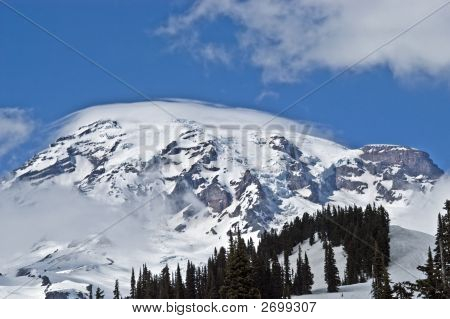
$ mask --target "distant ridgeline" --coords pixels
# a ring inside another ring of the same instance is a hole
[[[159,274],[152,274],[144,263],[136,279],[134,269],[132,270],[129,295],[124,298],[139,299],[216,299],[289,298],[293,295],[311,294],[314,281],[306,251],[303,255],[300,248],[296,265],[291,266],[289,260],[295,246],[307,240],[312,244],[319,240],[323,243],[325,257],[324,268],[328,292],[338,292],[339,286],[365,282],[372,279],[372,297],[379,299],[409,299],[415,297],[439,299],[450,298],[450,201],[445,201],[445,215],[439,214],[434,253],[429,249],[427,263],[417,267],[426,277],[413,282],[399,282],[392,286],[387,268],[390,259],[389,234],[389,217],[387,212],[382,206],[352,207],[327,207],[311,215],[306,213],[290,223],[286,223],[279,234],[274,230],[263,233],[257,248],[251,238],[246,244],[238,228],[234,233],[229,232],[229,248],[215,249],[206,266],[198,267],[188,260],[184,281],[178,264],[175,274],[166,265]],[[342,245],[347,257],[345,272],[342,281],[336,265],[333,248]],[[114,298],[118,299],[123,297],[119,290],[119,283],[116,279]],[[282,253],[284,257],[282,266],[278,259]]]

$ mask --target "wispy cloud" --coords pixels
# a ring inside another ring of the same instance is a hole
[[[26,141],[34,130],[35,124],[29,115],[25,110],[17,108],[0,108],[0,158],[6,154],[13,149]]]
[[[257,103],[260,103],[266,99],[270,99],[268,98],[274,99],[278,99],[279,95],[277,92],[270,90],[263,90],[255,99]]]
[[[233,51],[235,60],[247,56],[250,63],[262,70],[263,80],[267,82],[295,82],[312,69],[323,68],[333,70],[343,68],[353,63],[409,27],[446,2],[445,0],[298,0],[198,0],[183,14],[170,17],[166,25],[158,30],[158,34],[167,36],[173,41],[179,44],[188,38],[195,39],[194,46],[189,42],[190,50],[196,54],[206,53],[205,58],[210,54],[214,61],[229,63]],[[412,75],[423,75],[435,78],[447,77],[450,69],[450,43],[446,30],[450,30],[450,5],[443,9],[391,44],[359,65],[361,70],[377,66],[388,66],[395,76],[404,79],[410,79]],[[200,23],[203,27],[223,17],[232,21],[237,28],[230,28],[238,40],[238,52],[232,48],[227,48],[225,43],[209,43],[200,41]],[[213,54],[205,49],[209,45],[221,48],[219,52],[226,52],[226,58],[221,54]]]

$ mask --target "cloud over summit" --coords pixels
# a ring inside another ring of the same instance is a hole
[[[422,19],[441,6],[445,5],[442,9],[357,66],[361,71],[376,66],[388,67],[396,77],[407,78],[416,74],[437,78],[447,75],[450,68],[450,44],[448,30],[450,30],[450,5],[444,0],[254,0],[197,0],[186,12],[170,17],[166,25],[159,29],[158,33],[185,44],[187,38],[195,39],[195,46],[191,41],[189,50],[197,49],[195,54],[199,55],[221,49],[220,59],[214,59],[215,55],[203,54],[205,59],[223,62],[228,44],[228,54],[238,62],[244,56],[255,66],[261,69],[263,80],[267,82],[293,82],[299,80],[307,73],[315,69],[340,70],[354,63],[381,46]],[[221,18],[229,19],[236,27],[221,32],[232,32],[237,42],[238,52],[229,44],[203,41],[199,35],[204,27]]]
[[[34,128],[34,123],[28,115],[26,111],[18,108],[0,108],[0,157],[4,155],[9,151],[19,145],[25,142],[32,132]]]

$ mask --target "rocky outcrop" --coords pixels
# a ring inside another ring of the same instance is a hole
[[[369,184],[364,180],[371,180],[375,189],[377,194],[375,199],[392,203],[403,199],[402,191],[412,190],[417,191],[423,191],[443,175],[443,171],[434,164],[427,153],[407,147],[391,145],[368,145],[361,148],[361,153],[356,157],[348,158],[339,160],[334,166],[334,181],[336,190],[347,190],[362,194],[369,188]]]
[[[230,215],[231,217],[242,216],[243,220],[247,222],[247,225],[244,231],[251,230],[263,230],[272,221],[274,216],[280,211],[279,207],[280,201],[268,188],[264,188],[258,178],[247,169],[240,181],[233,183],[235,186],[235,197],[239,203]]]
[[[237,183],[231,183],[236,185],[235,190],[235,194],[236,198],[240,198],[242,195],[247,189],[249,187],[254,184],[255,189],[258,193],[262,194],[262,186],[258,178],[249,171],[251,170],[246,170],[241,180]]]
[[[422,175],[427,177],[430,179],[436,179],[442,176],[444,172],[434,164],[429,155],[425,152],[411,148],[401,146],[389,145],[368,145],[361,148],[363,154],[359,156],[364,160],[372,162],[376,164],[371,171],[376,174],[379,173],[385,173],[386,168],[397,167],[405,174],[415,177]],[[398,171],[396,169],[394,174],[385,175],[387,177],[391,177],[397,175]]]
[[[292,158],[296,160],[299,159],[302,154],[298,147],[282,136],[275,136],[270,138],[269,145],[270,145],[272,149],[280,151],[287,154]]]
[[[198,197],[206,206],[211,208],[213,212],[217,212],[217,213],[221,212],[231,204],[232,200],[232,196],[223,186],[219,184],[216,177],[211,184],[210,184],[203,190],[199,193]]]

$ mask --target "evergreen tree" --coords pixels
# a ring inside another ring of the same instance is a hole
[[[354,246],[351,242],[347,247],[346,252],[347,257],[346,260],[346,264],[344,280],[344,284],[347,285],[351,285],[359,283],[358,272],[358,268],[359,268],[355,259],[356,258],[356,254],[354,250]]]
[[[435,299],[439,298],[439,293],[437,288],[439,285],[440,278],[439,273],[435,268],[432,253],[429,247],[427,260],[425,266],[419,266],[417,269],[425,274],[425,279],[420,279],[416,281],[416,288],[419,293],[419,296],[428,299]]]
[[[302,269],[302,284],[303,282],[301,294],[311,294],[312,292],[312,288],[314,281],[313,279],[314,277],[311,271],[307,254],[305,251],[304,257],[304,261]]]
[[[220,297],[219,293],[219,289],[217,285],[216,279],[216,275],[217,271],[215,271],[214,267],[215,266],[211,264],[208,268],[208,273],[207,271],[208,277],[208,298],[211,299],[219,299]]]
[[[93,299],[93,288],[92,284],[91,284],[87,286],[87,290],[89,293],[89,299]]]
[[[303,269],[303,264],[301,248],[299,245],[298,257],[296,267],[296,272],[294,280],[294,294],[297,295],[302,295],[303,293],[303,286],[304,288],[303,279],[303,273],[302,275]]]
[[[170,271],[168,265],[167,265],[162,269],[160,277],[160,289],[159,298],[162,299],[170,299],[172,296],[172,289],[171,284]]]
[[[136,299],[136,282],[134,268],[132,268],[131,278],[130,283],[130,298],[132,299]]]
[[[336,266],[336,262],[333,249],[330,243],[325,243],[325,263],[324,267],[325,281],[327,284],[327,292],[337,292],[340,284],[340,279],[338,270]]]
[[[207,297],[207,279],[206,268],[204,267],[198,267],[195,272],[195,278],[197,297],[199,299],[203,299]]]
[[[120,299],[119,281],[117,280],[115,280],[115,287],[113,293],[113,299]]]
[[[227,262],[224,285],[221,289],[221,297],[228,299],[251,299],[260,297],[260,293],[252,283],[250,262],[245,243],[240,235],[240,231],[239,229],[236,241],[236,244],[231,236],[230,243],[229,254]]]
[[[410,282],[400,282],[395,284],[394,283],[393,290],[394,298],[397,299],[411,299],[414,295],[413,288]]]
[[[218,291],[223,285],[224,283],[226,264],[226,249],[223,247],[221,247],[217,256],[216,265],[216,283]]]
[[[98,287],[96,291],[96,296],[95,294],[96,299],[104,299],[104,291],[102,290]]]
[[[434,261],[436,271],[439,272],[440,281],[436,283],[438,285],[436,286],[440,298],[450,298],[450,249],[450,216],[447,211],[447,214],[443,216],[440,213],[438,216],[438,225],[437,232],[435,238]],[[447,207],[447,203],[446,201],[444,208],[445,210]]]
[[[390,286],[390,281],[388,272],[384,261],[384,257],[380,250],[378,249],[378,245],[375,245],[375,252],[373,266],[373,273],[372,292],[372,296],[376,299],[392,299],[392,290]]]
[[[135,299],[143,299],[142,286],[142,275],[141,270],[139,270],[139,274],[136,289],[136,295]]]
[[[284,252],[284,272],[283,276],[284,280],[283,289],[283,298],[286,299],[290,299],[291,297],[292,283],[291,276],[290,261],[289,263],[290,250],[286,249]]]
[[[187,265],[186,276],[186,284],[185,295],[186,299],[195,299],[197,296],[196,292],[195,275],[195,266],[191,263],[193,262],[188,261]]]
[[[273,258],[272,262],[271,277],[271,291],[270,298],[274,299],[278,299],[282,298],[283,294],[283,278],[281,266],[277,258]]]
[[[183,281],[179,264],[178,263],[175,278],[175,298],[178,299],[184,299],[185,291],[185,289]]]
[[[315,234],[316,233],[312,232],[310,237],[309,238],[309,244],[312,246],[315,242]]]
[[[430,249],[429,248],[426,264],[417,268],[424,273],[426,278],[424,279],[417,280],[416,285],[420,297],[438,299],[446,299],[450,298],[450,201],[447,200],[444,205],[444,209],[446,213],[442,216],[440,213],[438,216],[438,224],[435,239],[434,259]]]

